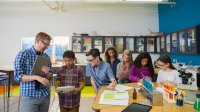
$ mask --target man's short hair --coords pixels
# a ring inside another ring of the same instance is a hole
[[[50,37],[51,36],[44,32],[40,32],[36,35],[35,42],[42,40],[47,40],[51,41],[53,39]]]
[[[92,55],[94,58],[98,56],[99,56],[100,59],[100,54],[99,49],[95,48],[92,49],[90,49],[90,50],[87,54],[86,52],[86,56]]]

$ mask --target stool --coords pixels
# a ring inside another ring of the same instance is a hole
[[[4,106],[4,112],[5,112],[6,104],[7,98],[5,94],[6,94],[6,82],[7,78],[2,76],[0,78],[1,83],[2,81],[3,87],[3,92]]]
[[[52,81],[52,85],[55,86],[56,86],[56,80],[57,74],[53,74],[52,77],[53,78]]]
[[[52,93],[50,93],[54,95],[52,95],[53,97],[52,102],[49,107],[50,108],[54,108],[54,106],[52,106],[55,100],[55,92],[56,82],[56,78],[57,74],[53,74],[52,77],[51,84],[50,89],[51,87],[51,91]],[[52,91],[51,85],[52,87],[53,85],[53,93]]]

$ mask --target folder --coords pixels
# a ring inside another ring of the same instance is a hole
[[[36,59],[34,65],[32,69],[31,74],[36,75],[41,75],[45,73],[41,70],[41,67],[46,66],[48,66],[51,62],[50,63],[50,58],[48,57],[43,56],[39,55],[36,57]]]

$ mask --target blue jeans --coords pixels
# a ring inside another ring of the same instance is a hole
[[[124,79],[118,79],[118,84],[124,84]]]
[[[21,96],[20,99],[20,103],[19,112],[48,112],[50,100],[50,96],[48,96],[44,98],[40,99],[36,99],[31,97]]]
[[[124,79],[120,78],[122,79],[118,79],[118,84],[130,83],[131,81],[128,79]]]

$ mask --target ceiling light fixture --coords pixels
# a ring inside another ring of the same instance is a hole
[[[55,11],[60,12],[58,11],[65,12],[68,10],[64,9],[64,2],[74,2],[89,3],[145,3],[143,4],[148,3],[164,4],[170,4],[174,6],[176,3],[175,4],[174,0],[42,0],[49,8]]]
[[[60,11],[65,12],[67,11],[64,9],[64,0],[56,0],[48,2],[46,0],[42,0],[49,8],[58,12]]]

